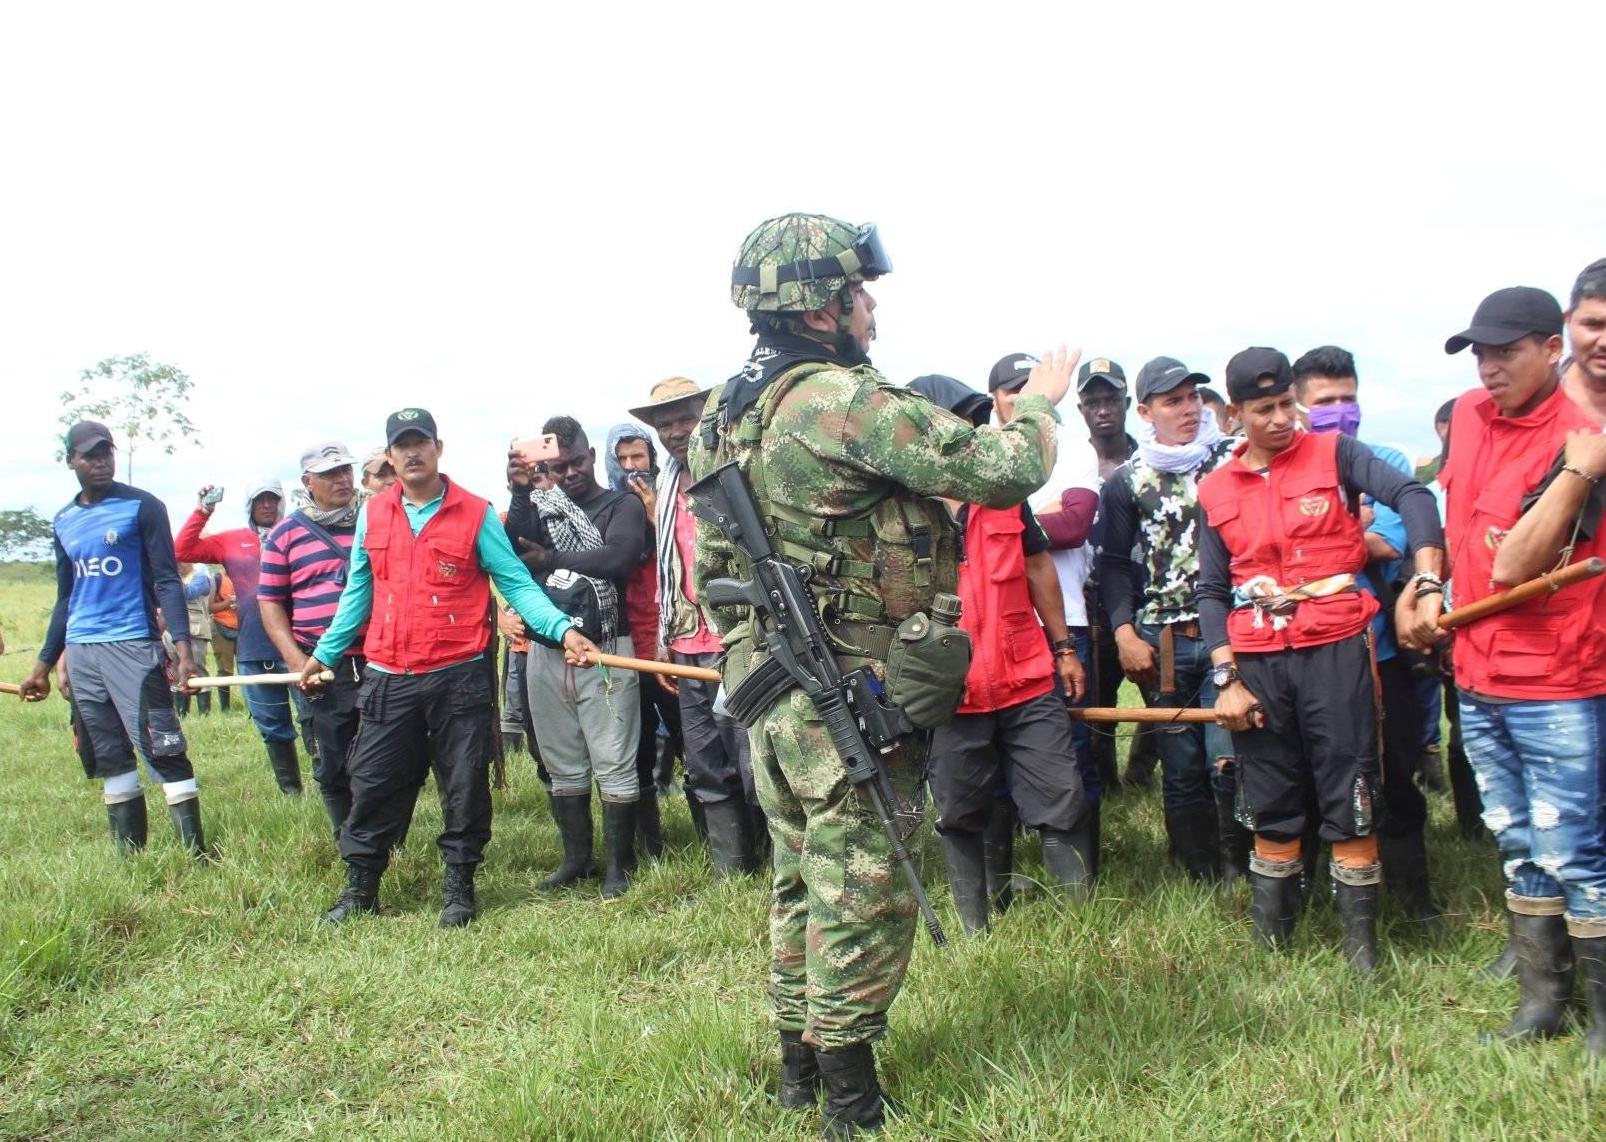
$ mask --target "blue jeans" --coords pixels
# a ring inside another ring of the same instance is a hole
[[[1483,820],[1497,840],[1512,896],[1537,899],[1563,899],[1576,936],[1581,925],[1606,937],[1606,823],[1603,819],[1603,750],[1606,746],[1606,697],[1553,701],[1484,702],[1460,690],[1459,701],[1465,750],[1473,767],[1484,805]]]
[[[300,691],[287,686],[244,686],[246,706],[259,732],[265,742],[293,742],[297,736],[296,725],[292,718],[290,704],[292,693],[300,703]],[[237,663],[237,674],[244,675],[286,672],[286,666],[282,660],[242,660]]]
[[[1157,727],[1156,744],[1162,771],[1162,801],[1167,814],[1213,810],[1218,790],[1230,795],[1233,779],[1231,767],[1225,775],[1217,771],[1217,759],[1235,756],[1230,733],[1214,723]],[[1155,692],[1148,694],[1149,706],[1166,708],[1189,707],[1214,707],[1218,693],[1211,679],[1212,663],[1201,639],[1174,634],[1176,692],[1165,696]],[[1138,632],[1158,652],[1161,628],[1143,623]]]

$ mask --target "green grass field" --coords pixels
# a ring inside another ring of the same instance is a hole
[[[196,865],[180,853],[154,793],[150,849],[132,861],[114,856],[97,787],[82,778],[65,726],[65,704],[0,702],[6,782],[0,805],[0,1137],[325,1137],[329,1138],[784,1139],[814,1137],[818,1118],[775,1106],[775,1049],[762,1004],[766,963],[765,886],[714,882],[680,801],[665,802],[670,851],[621,902],[603,905],[595,888],[544,896],[534,885],[558,861],[558,844],[533,767],[520,756],[496,805],[496,835],[481,877],[482,920],[466,931],[439,931],[438,809],[427,793],[410,840],[383,884],[388,914],[328,931],[315,922],[342,882],[318,797],[281,798],[244,713],[189,721],[214,864]],[[1454,934],[1437,946],[1412,939],[1386,911],[1383,972],[1372,985],[1352,979],[1336,952],[1336,918],[1325,903],[1306,916],[1293,954],[1272,958],[1252,945],[1246,898],[1193,889],[1164,868],[1158,795],[1127,793],[1108,808],[1106,880],[1085,908],[1057,913],[1040,900],[1021,902],[985,938],[932,949],[923,934],[881,1058],[886,1084],[911,1108],[890,1139],[1588,1138],[1606,1136],[1605,1067],[1590,1072],[1575,1039],[1516,1049],[1479,1046],[1476,1033],[1509,1017],[1516,985],[1479,982],[1474,973],[1502,940],[1501,889],[1492,848],[1455,839],[1446,802],[1435,798],[1432,853]],[[39,568],[0,567],[0,626],[11,645],[0,675],[17,681],[35,656],[53,588]],[[959,931],[930,837],[920,859],[950,933]]]

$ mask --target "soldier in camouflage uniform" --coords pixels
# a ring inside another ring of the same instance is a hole
[[[735,460],[748,480],[778,552],[812,569],[812,590],[844,671],[869,664],[882,677],[895,625],[957,585],[956,530],[937,496],[1001,507],[1017,504],[1045,481],[1054,464],[1056,412],[1076,363],[1061,350],[1033,372],[1008,427],[980,430],[914,394],[889,385],[867,360],[876,304],[863,285],[890,269],[873,227],[853,227],[826,216],[793,214],[765,221],[744,242],[732,273],[732,300],[749,314],[758,343],[743,371],[711,395],[688,459],[699,479],[721,464]],[[898,878],[880,822],[852,785],[813,704],[794,688],[749,725],[755,781],[775,847],[770,1006],[781,1033],[783,1105],[812,1107],[822,1084],[827,1093],[825,1133],[832,1137],[880,1127],[885,1109],[870,1045],[885,1034],[887,1012],[902,983],[912,947],[915,903]],[[723,681],[732,690],[756,663],[751,611],[725,608],[709,612],[724,640]],[[701,597],[709,579],[749,574],[721,533],[699,521],[694,582]],[[927,739],[914,734],[884,758],[901,796],[911,797],[920,783]]]

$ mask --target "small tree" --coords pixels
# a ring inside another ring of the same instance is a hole
[[[176,365],[153,363],[145,352],[127,356],[108,358],[81,372],[78,390],[61,393],[64,411],[60,419],[64,429],[81,420],[94,419],[121,430],[127,441],[127,480],[133,480],[135,454],[141,443],[159,447],[164,454],[173,455],[179,442],[197,443],[197,430],[184,412],[194,383]]]
[[[53,535],[52,522],[30,508],[19,510],[0,511],[0,559],[35,562],[48,558]]]

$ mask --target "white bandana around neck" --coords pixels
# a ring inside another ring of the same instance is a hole
[[[1146,421],[1139,424],[1137,435],[1139,453],[1146,464],[1159,471],[1172,474],[1191,473],[1207,460],[1215,447],[1223,438],[1213,409],[1205,407],[1202,412],[1199,431],[1193,442],[1181,445],[1169,445],[1158,443],[1153,425]]]

